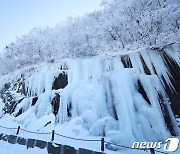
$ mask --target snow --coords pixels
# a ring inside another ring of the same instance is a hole
[[[135,1],[131,0],[124,0],[120,1],[116,0],[103,0],[104,9],[100,11],[94,12],[83,17],[74,19],[69,19],[65,22],[52,28],[46,27],[42,28],[36,28],[28,35],[18,39],[13,43],[9,44],[0,55],[0,125],[11,128],[16,128],[19,126],[22,128],[18,136],[45,140],[51,142],[51,134],[52,130],[65,136],[83,139],[89,139],[100,140],[103,135],[106,141],[130,147],[136,141],[164,142],[168,138],[175,134],[180,138],[180,131],[178,126],[180,122],[179,117],[174,117],[170,104],[171,102],[166,93],[167,89],[172,91],[175,90],[171,82],[173,79],[166,60],[163,54],[165,54],[180,67],[180,30],[179,25],[180,13],[180,0],[174,0],[161,1],[157,0],[139,0]],[[82,148],[100,151],[100,142],[96,141],[91,143],[87,142],[70,140],[56,135],[54,142],[70,145],[77,149]],[[10,146],[0,140],[1,152],[12,153],[12,150],[24,153],[42,153],[37,149],[25,149],[23,146],[11,145],[12,149],[6,147]],[[111,150],[105,149],[106,153],[145,153],[147,152],[136,150],[128,151],[127,149],[114,147],[115,146],[108,145]],[[67,85],[62,88],[53,88],[56,79],[62,81],[58,78],[60,74],[67,75]],[[0,127],[0,133],[16,135],[16,129],[8,130]],[[22,130],[22,129],[30,131],[49,134],[31,134]],[[32,103],[35,97],[37,101]]]
[[[173,88],[169,77],[170,74],[163,60],[160,52],[147,49],[143,49],[135,53],[128,54],[132,64],[133,68],[125,68],[121,59],[121,55],[112,56],[102,55],[84,59],[66,59],[60,62],[53,64],[48,63],[29,69],[27,69],[0,77],[0,90],[3,90],[5,84],[11,83],[8,89],[16,100],[24,98],[16,107],[12,115],[5,115],[1,113],[0,125],[15,128],[19,125],[24,129],[37,132],[51,132],[53,129],[57,133],[70,137],[86,139],[94,139],[99,140],[101,136],[105,136],[105,140],[118,144],[126,146],[131,146],[134,141],[165,141],[171,134],[167,128],[159,102],[158,93],[161,94],[168,107],[169,102],[166,96],[162,76],[171,88]],[[73,141],[61,137],[55,136],[55,142],[70,145],[78,149],[80,147],[100,151],[100,143],[94,142],[89,147],[89,142]],[[68,84],[64,89],[52,90],[52,86],[55,79],[64,70],[68,77]],[[30,138],[35,138],[50,141],[52,135],[40,135],[30,134],[21,130],[19,136]],[[53,113],[53,107],[51,102],[57,92],[60,96],[60,101],[58,113],[55,117]],[[140,81],[151,103],[150,106],[138,90],[138,81]],[[21,81],[24,82],[27,95],[17,91]],[[174,54],[170,55],[175,61],[179,55],[179,51],[172,47]],[[152,74],[148,75],[145,72],[141,56]],[[0,132],[8,134],[15,134],[16,130],[11,131],[0,128]],[[32,106],[32,99],[37,96],[38,98],[36,104]],[[71,117],[67,115],[69,105],[71,105]],[[12,116],[17,114],[22,107],[23,113],[16,117]],[[0,98],[0,111],[4,106]],[[169,108],[169,113],[174,121],[171,109]],[[177,133],[179,133],[176,123],[174,126]],[[169,54],[170,47],[167,51]]]
[[[18,154],[46,154],[48,153],[46,148],[44,149],[36,148],[38,147],[32,148],[28,148],[27,150],[27,147],[23,145],[15,144],[10,144],[6,142],[0,140],[0,142],[1,154],[11,154],[15,152]],[[132,149],[132,150],[121,148],[121,150],[117,151],[112,151],[105,149],[104,153],[105,152],[107,154],[147,154],[151,152],[144,150],[140,150]],[[178,154],[180,151],[180,149],[176,150],[178,151],[173,152],[173,154]],[[163,148],[159,149],[157,150],[163,152]],[[158,153],[157,151],[156,153]]]
[[[179,20],[180,16],[180,0],[135,0],[137,1],[129,0],[118,1],[116,0],[105,0],[103,9],[86,15],[82,17],[70,18],[66,21],[62,23],[62,22],[52,28],[47,26],[40,28],[41,27],[36,27],[27,35],[22,36],[10,44],[7,45],[0,55],[0,74],[7,74],[25,67],[30,67],[33,65],[39,64],[43,62],[57,62],[65,58],[73,58],[94,56],[104,54],[111,54],[132,52],[135,50],[151,48],[161,48],[168,45],[180,42],[180,30],[179,26],[180,24]]]
[[[10,154],[14,153],[19,154],[33,154],[31,153],[36,154],[48,154],[47,150],[45,149],[40,149],[36,147],[34,148],[28,148],[27,150],[27,147],[22,145],[12,144],[10,144],[0,140],[0,146],[1,154]]]
[[[17,153],[15,154],[33,154],[31,153],[36,154],[48,154],[47,149],[40,149],[36,147],[34,148],[28,148],[27,150],[26,146],[14,144],[10,144],[3,141],[0,141],[1,154],[11,154],[15,152]],[[133,153],[131,154],[136,154],[135,150],[131,151],[117,152],[113,152],[107,151],[107,154],[128,154],[126,153],[130,154]],[[138,150],[137,154],[143,154],[148,152],[138,151],[140,150]]]

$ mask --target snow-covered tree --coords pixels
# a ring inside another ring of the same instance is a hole
[[[0,64],[2,67],[0,74],[4,74],[23,67],[43,62],[54,61],[58,61],[63,58],[69,58],[93,56],[99,54],[106,53],[110,54],[115,52],[118,53],[141,48],[160,48],[169,44],[180,42],[180,0],[111,0],[102,2],[104,8],[102,11],[94,12],[83,17],[74,18],[70,18],[65,22],[59,24],[53,28],[47,27],[39,28],[35,28],[27,35],[17,39],[16,42],[9,44],[0,55],[1,60]]]

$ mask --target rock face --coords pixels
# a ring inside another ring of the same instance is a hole
[[[60,104],[60,95],[57,93],[56,93],[54,98],[52,100],[53,112],[55,116],[59,113],[58,112]]]
[[[62,74],[61,72],[57,78],[55,78],[52,88],[54,90],[62,89],[66,87],[68,83],[68,78],[66,73],[64,72],[62,72]]]
[[[174,60],[168,55],[164,52],[163,51],[162,55],[165,63],[168,68],[171,75],[170,78],[173,88],[170,88],[166,82],[164,80],[166,93],[167,94],[169,99],[171,103],[171,108],[172,106],[173,113],[179,117],[180,117],[180,68],[178,62],[177,62]]]
[[[34,106],[36,103],[38,99],[38,97],[34,97],[32,100],[32,102],[31,106]]]
[[[143,87],[141,82],[139,81],[141,80],[138,80],[137,87],[138,92],[141,93],[143,97],[150,106],[151,104],[151,103]]]
[[[4,107],[3,110],[4,114],[12,114],[15,110],[16,106],[24,99],[24,97],[17,93],[12,92],[7,90],[7,91],[2,92],[0,95],[1,98],[3,103],[4,103]]]
[[[81,124],[84,128],[88,130],[91,135],[103,135],[109,137],[116,142],[117,138],[130,141],[137,139],[154,141],[165,139],[168,135],[178,136],[178,127],[174,116],[180,117],[180,44],[166,46],[160,50],[144,49],[140,51],[130,53],[125,55],[107,56],[99,56],[86,59],[74,59],[64,61],[57,64],[49,64],[28,70],[24,70],[20,75],[15,73],[0,77],[0,104],[1,115],[10,114],[17,117],[17,121],[21,118],[20,122],[27,119],[29,114],[34,117],[34,121],[27,122],[26,127],[30,123],[32,124],[37,123],[38,119],[48,119],[42,121],[42,128],[47,127],[53,124],[59,125],[77,118],[81,118],[81,122],[76,122]],[[62,69],[65,65],[67,69]],[[48,123],[50,125],[44,125]],[[124,137],[122,134],[126,134]]]

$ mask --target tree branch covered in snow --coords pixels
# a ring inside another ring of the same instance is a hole
[[[106,54],[117,53],[143,48],[162,47],[168,44],[180,42],[180,0],[120,0],[112,0],[110,1],[103,1],[104,9],[98,12],[94,12],[83,17],[75,18],[70,18],[65,22],[59,24],[53,28],[46,27],[40,28],[34,28],[29,34],[18,39],[13,43],[9,44],[0,55],[0,65],[1,67],[0,74],[5,74],[26,66],[29,66],[43,62],[51,61],[58,61],[64,58],[69,58],[93,56],[104,53]]]

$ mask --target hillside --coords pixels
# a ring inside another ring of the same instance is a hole
[[[179,136],[178,124],[173,116],[180,117],[180,97],[179,67],[180,61],[179,57],[180,45],[176,44],[165,47],[161,51],[157,50],[148,49],[126,54],[111,56],[104,55],[83,59],[65,59],[57,63],[48,63],[9,74],[1,77],[0,80],[1,85],[0,89],[1,93],[1,116],[0,123],[8,126],[17,127],[19,124],[23,129],[39,132],[48,132],[54,129],[58,132],[75,137],[90,138],[94,136],[104,136],[114,143],[118,143],[124,145],[131,146],[134,141],[162,141],[171,136]]]

